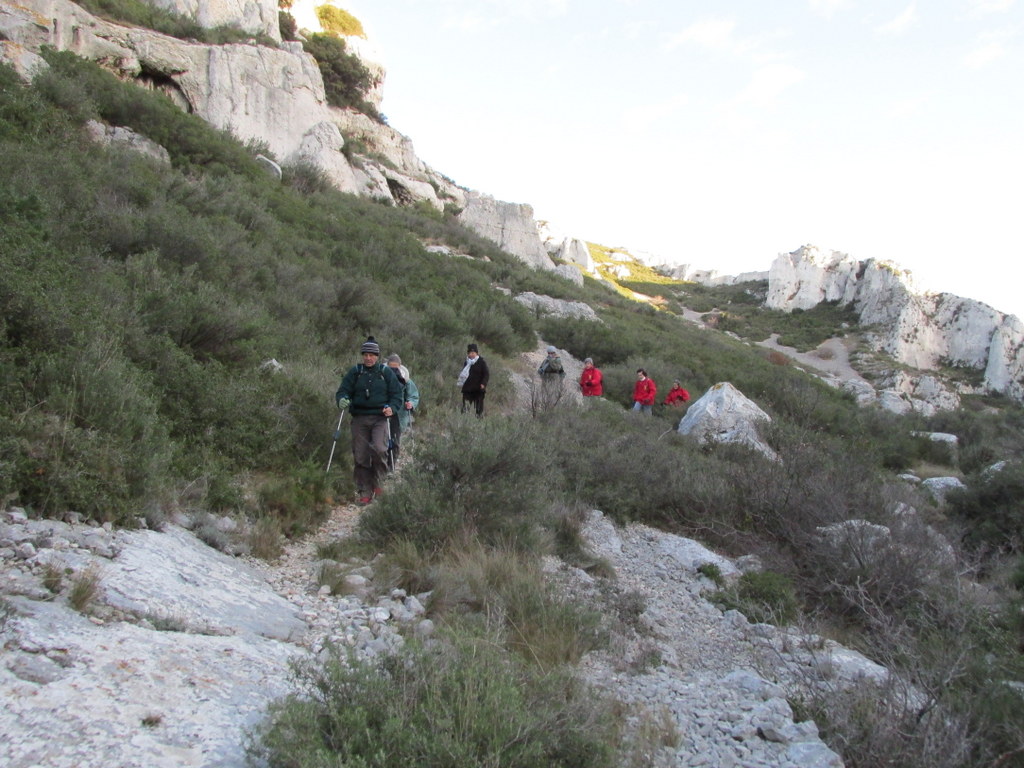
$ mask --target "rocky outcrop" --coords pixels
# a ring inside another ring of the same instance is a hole
[[[253,34],[261,34],[279,42],[281,38],[278,17],[278,3],[274,0],[146,0],[150,4],[195,20],[203,28],[213,28],[221,26],[234,27]]]
[[[654,268],[666,276],[682,281],[698,283],[709,286],[732,285],[746,282],[767,280],[769,275],[768,271],[751,271],[739,273],[735,275],[724,275],[715,270],[704,270],[698,269],[688,264],[680,265],[658,265]]]
[[[695,436],[701,443],[712,442],[740,444],[750,448],[773,460],[777,460],[777,455],[759,435],[759,424],[771,422],[771,417],[727,381],[712,386],[702,397],[692,404],[678,426],[677,431],[681,434]]]
[[[170,166],[171,162],[169,154],[164,147],[129,129],[122,127],[107,126],[91,119],[86,124],[86,129],[92,139],[103,146],[112,147],[121,147],[149,157],[162,165]]]
[[[465,198],[465,207],[458,216],[459,221],[482,236],[496,243],[499,247],[521,259],[534,268],[553,270],[555,266],[541,242],[532,207],[526,204],[519,204],[500,201],[484,193],[469,191]]]
[[[596,272],[596,265],[585,240],[572,237],[555,238],[548,230],[546,222],[539,227],[539,232],[543,245],[551,257],[576,266],[580,271],[592,274]]]
[[[1016,317],[1002,313],[980,302],[945,293],[921,293],[916,290],[909,272],[890,262],[871,259],[860,261],[836,251],[826,253],[812,246],[805,246],[793,252],[779,255],[770,267],[766,307],[780,310],[807,309],[829,300],[857,309],[861,325],[874,327],[870,340],[876,348],[889,354],[900,363],[922,370],[934,370],[946,365],[983,371],[982,386],[985,390],[1002,393],[1019,400],[1024,399],[1024,324]]]
[[[421,636],[431,630],[418,599],[397,589],[373,602],[354,585],[348,594],[337,594],[317,580],[324,567],[349,571],[346,585],[369,581],[373,571],[363,564],[316,560],[313,542],[289,547],[273,569],[260,561],[229,557],[207,546],[185,529],[121,531],[53,520],[30,520],[22,509],[0,512],[0,706],[0,764],[16,766],[245,766],[246,733],[263,719],[268,703],[293,691],[290,662],[312,658],[328,645],[350,648],[363,659],[392,650],[403,643],[397,625],[405,623]],[[94,600],[74,610],[69,591],[86,574],[96,575]],[[320,533],[324,542],[353,526],[354,511],[338,510]]]
[[[592,307],[584,302],[571,301],[558,299],[548,296],[536,294],[532,292],[526,292],[514,296],[515,300],[538,314],[551,315],[558,317],[564,317],[596,321],[600,322],[600,318]]]

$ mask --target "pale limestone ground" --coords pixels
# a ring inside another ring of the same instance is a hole
[[[797,363],[817,373],[833,377],[841,381],[858,381],[869,383],[862,375],[852,368],[849,359],[850,346],[854,343],[846,339],[838,338],[829,339],[810,352],[798,352],[795,348],[778,344],[778,334],[773,334],[767,339],[757,343],[758,346],[779,351],[791,358]]]

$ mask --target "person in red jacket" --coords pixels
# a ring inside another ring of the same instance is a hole
[[[680,405],[686,402],[690,399],[690,395],[688,391],[682,387],[679,380],[675,380],[664,401],[663,405]]]
[[[647,372],[641,368],[637,370],[637,379],[634,389],[633,399],[634,399],[633,411],[653,415],[653,407],[656,397],[656,386],[654,381],[647,376]]]
[[[598,397],[603,395],[603,377],[601,372],[594,364],[592,358],[587,357],[584,361],[584,367],[579,382],[583,396],[588,397]]]

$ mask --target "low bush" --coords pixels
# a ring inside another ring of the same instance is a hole
[[[426,650],[411,645],[401,655],[362,662],[353,657],[297,664],[296,673],[301,692],[271,706],[267,721],[256,733],[249,753],[273,768],[291,766],[344,765],[386,768],[464,766],[468,768],[501,765],[510,768],[533,768],[538,765],[586,768],[615,765],[617,731],[609,708],[562,671],[544,672],[502,652],[489,638],[461,635]]]
[[[491,625],[499,627],[509,649],[545,669],[551,669],[567,663],[577,663],[584,653],[604,644],[599,614],[559,597],[550,584],[546,582],[538,560],[510,550],[471,546],[449,554],[438,566],[429,608],[433,616],[450,616],[467,611],[487,617]]]
[[[753,623],[769,623],[781,626],[793,623],[799,615],[800,609],[798,598],[792,581],[784,575],[767,571],[743,573],[736,584],[716,592],[713,599],[725,609],[734,609],[740,611]]]
[[[538,427],[520,420],[491,416],[481,420],[470,414],[454,414],[435,421],[435,431],[430,435],[421,434],[412,449],[413,464],[402,472],[380,502],[374,504],[359,519],[359,536],[379,547],[398,539],[414,540],[423,551],[441,552],[456,541],[477,540],[489,546],[506,546],[523,551],[540,552],[550,549],[554,522],[549,516],[559,483],[547,457],[537,450]]]
[[[993,551],[1019,553],[1024,551],[1024,462],[1017,461],[1007,464],[997,471],[983,471],[970,479],[964,489],[957,489],[949,494],[947,501],[952,512],[966,524],[965,544],[977,548],[986,548]]]
[[[259,511],[261,515],[270,517],[277,522],[282,532],[290,538],[311,532],[329,513],[327,479],[321,467],[310,463],[293,467],[290,472],[268,479],[259,491]]]
[[[68,602],[73,609],[82,613],[87,613],[100,594],[101,575],[99,569],[91,566],[73,575],[68,593]]]

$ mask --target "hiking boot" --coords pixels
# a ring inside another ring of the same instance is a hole
[[[360,492],[358,500],[359,504],[364,506],[369,504],[373,501],[373,497],[367,492]]]
[[[383,489],[379,487],[375,487],[373,490],[373,498],[379,498],[383,493]]]

